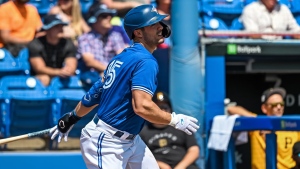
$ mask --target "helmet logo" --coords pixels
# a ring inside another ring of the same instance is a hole
[[[158,13],[156,8],[153,6],[151,10],[151,12],[155,12]]]

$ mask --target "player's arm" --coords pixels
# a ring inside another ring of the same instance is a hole
[[[163,124],[167,124],[172,126],[179,130],[183,131],[190,135],[194,132],[196,132],[199,127],[197,124],[198,120],[190,116],[182,114],[178,114],[178,115],[174,112],[170,114],[161,110],[152,100],[153,93],[156,89],[156,78],[158,71],[158,66],[156,61],[151,59],[145,59],[138,62],[132,74],[131,84],[132,84],[131,88],[132,92],[132,105],[135,113],[151,123]]]
[[[170,123],[171,119],[171,114],[161,110],[152,100],[152,95],[141,90],[133,90],[132,93],[132,98],[133,108],[135,113],[143,118],[148,121],[152,123],[160,124],[164,124],[166,125]]]
[[[170,125],[174,127],[179,130],[181,130],[190,135],[194,132],[196,132],[199,127],[198,123],[197,125],[198,120],[190,116],[189,116],[182,114],[177,114],[174,112],[171,114],[161,110],[152,100],[152,95],[142,90],[141,90],[135,89],[137,90],[132,90],[132,105],[135,113],[146,120],[152,123],[161,124],[165,124]]]
[[[73,111],[65,114],[58,120],[58,124],[55,126],[50,130],[51,137],[52,141],[57,135],[59,135],[58,140],[58,142],[60,142],[62,137],[64,137],[64,140],[67,141],[68,134],[72,128],[74,124],[78,122],[80,119],[91,111],[99,104],[101,98],[103,83],[102,85],[101,79],[99,79],[82,98],[82,99],[77,105]]]
[[[181,161],[176,165],[174,169],[179,168],[186,168],[196,161],[199,156],[199,147],[197,146],[191,146],[187,151],[187,152]]]
[[[241,116],[252,117],[256,117],[257,115],[249,111],[243,107],[239,106],[229,106],[228,105],[227,110],[230,115],[234,115],[236,114]]]

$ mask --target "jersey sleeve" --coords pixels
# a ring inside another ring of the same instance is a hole
[[[198,146],[197,142],[196,141],[195,135],[186,135],[186,145],[187,149],[193,146]]]
[[[29,43],[27,47],[28,47],[29,55],[30,58],[35,57],[42,57],[42,54],[43,48],[38,39],[35,39],[33,40]]]
[[[82,104],[86,107],[90,107],[100,103],[101,96],[103,89],[103,84],[100,78],[90,89],[82,98],[81,100]]]
[[[76,54],[77,50],[74,44],[71,39],[66,39],[66,57],[76,57]]]
[[[156,61],[152,59],[145,59],[141,61],[140,61],[135,68],[134,72],[133,73],[131,90],[141,90],[145,92],[146,92],[152,96],[153,96],[154,93],[157,87],[157,79],[158,69],[158,65]]]

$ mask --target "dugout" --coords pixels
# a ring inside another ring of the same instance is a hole
[[[227,98],[241,106],[260,115],[263,115],[260,108],[261,104],[260,100],[262,92],[269,87],[280,86],[286,89],[287,95],[285,100],[286,106],[285,111],[285,115],[294,115],[299,114],[300,98],[300,88],[298,87],[300,83],[300,50],[299,46],[300,42],[296,40],[275,40],[271,41],[265,40],[241,39],[224,39],[202,38],[201,47],[205,54],[206,82],[205,84],[206,94],[206,127],[208,127],[209,123],[215,115],[219,115],[224,112],[224,99]],[[236,160],[236,165],[237,169],[251,169],[251,164],[250,143],[238,146],[237,145],[235,154]],[[211,157],[212,153],[208,153],[208,168],[224,168],[219,164],[213,164],[209,162]],[[214,152],[212,156],[222,159],[223,157],[218,152]]]

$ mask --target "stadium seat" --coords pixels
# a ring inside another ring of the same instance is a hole
[[[94,0],[80,0],[81,8],[82,13],[85,14],[87,13],[89,9],[92,5],[94,2]]]
[[[228,28],[226,24],[219,18],[216,17],[204,16],[204,28],[208,30],[228,30]]]
[[[239,19],[241,18],[235,18],[232,22],[232,23],[229,29],[232,30],[243,30],[244,28],[244,26],[241,20]]]
[[[3,108],[1,105],[0,107],[0,138],[2,138],[6,137],[6,136],[5,127],[6,129],[5,123],[5,119],[6,113],[5,108]],[[0,104],[3,105],[1,104],[5,102],[5,100],[2,95],[1,93],[0,96]],[[1,146],[0,148],[1,150]]]
[[[1,49],[0,50],[0,78],[4,76],[11,75],[29,75],[29,65],[28,61],[24,62],[19,61],[18,59],[13,57],[9,51],[3,48]],[[25,53],[25,50],[24,51]]]
[[[214,13],[229,14],[241,14],[243,9],[245,5],[244,1],[238,0],[203,0],[201,6],[202,4],[202,10],[204,13],[208,13],[210,12]]]
[[[49,11],[51,7],[55,5],[56,1],[57,0],[30,0],[29,3],[30,4],[34,5],[37,9],[39,14],[42,15],[46,15]]]
[[[300,13],[300,1],[298,0],[279,0],[279,2],[286,5],[290,9],[293,14]]]
[[[297,14],[299,15],[294,16],[299,26],[300,24],[300,14]]]
[[[60,116],[73,110],[81,99],[85,94],[86,93],[78,76],[72,76],[74,77],[66,78],[62,78],[56,77],[52,79],[51,83],[49,89],[50,87],[51,92],[57,100],[58,105],[59,103]],[[94,110],[82,118],[79,122],[75,124],[73,128],[69,134],[70,137],[80,137],[81,133],[81,129],[90,121],[91,121],[94,116],[96,112],[96,107]]]
[[[290,8],[292,13],[300,13],[300,0],[290,0],[291,5]]]
[[[7,128],[7,136],[14,136],[28,133],[46,129],[54,126],[55,117],[57,116],[57,110],[54,98],[50,97],[49,92],[46,87],[42,85],[40,81],[33,77],[23,76],[4,76],[0,81],[0,92],[5,100],[6,101],[1,103],[1,108],[7,112],[5,119],[5,124]]]

